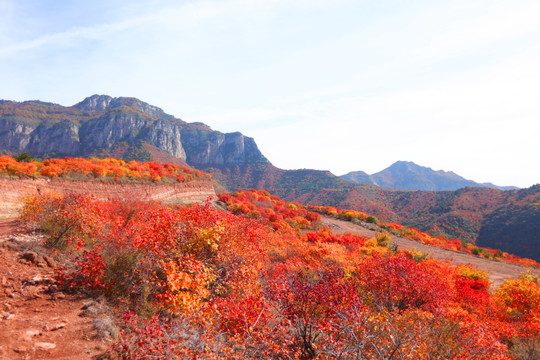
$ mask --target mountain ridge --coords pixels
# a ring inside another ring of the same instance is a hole
[[[167,114],[161,109],[134,98],[114,98],[107,95],[93,95],[72,106],[66,107],[55,104],[36,101],[20,102],[4,101],[0,103],[0,140],[3,150],[13,153],[28,152],[36,156],[47,157],[70,156],[113,156],[126,158],[126,154],[134,153],[129,160],[149,160],[150,154],[143,146],[147,144],[157,150],[161,150],[196,167],[246,164],[253,161],[269,163],[259,150],[254,140],[238,132],[224,133],[212,130],[209,126],[201,123],[188,123],[171,115]]]
[[[508,190],[517,189],[517,187],[511,186],[498,186],[491,183],[480,183],[466,179],[452,171],[434,170],[429,167],[418,165],[411,161],[397,161],[387,168],[376,173],[370,175],[363,171],[352,171],[339,177],[357,183],[369,183],[380,187],[401,190],[443,191],[452,190],[457,190],[461,188],[473,186],[493,188],[501,190]]]

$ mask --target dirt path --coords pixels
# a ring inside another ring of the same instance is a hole
[[[15,233],[19,231],[19,221],[16,219],[6,219],[0,218],[0,236],[3,235],[7,235]]]
[[[105,307],[94,300],[80,295],[65,293],[57,283],[54,276],[54,271],[57,265],[53,257],[39,245],[40,241],[39,237],[22,234],[12,234],[8,236],[0,236],[0,359],[95,359],[107,350],[111,343],[107,336],[114,331],[114,324],[104,312]]]
[[[516,278],[522,273],[530,269],[540,276],[540,269],[527,268],[523,266],[508,263],[496,260],[489,260],[481,257],[442,248],[401,237],[395,236],[391,236],[394,243],[398,245],[398,248],[405,249],[415,249],[429,254],[434,258],[438,259],[449,260],[457,264],[471,264],[487,272],[493,282],[493,287],[496,288],[507,278]],[[350,222],[323,216],[322,223],[336,233],[354,233],[371,237],[375,235],[376,231],[367,228],[363,226],[354,224]]]

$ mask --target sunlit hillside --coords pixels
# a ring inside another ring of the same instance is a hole
[[[98,201],[87,195],[38,195],[27,199],[20,217],[25,224],[44,233],[46,246],[55,250],[64,265],[56,274],[64,287],[98,297],[104,297],[114,310],[120,332],[109,351],[111,356],[128,359],[165,358],[276,358],[309,359],[362,358],[471,359],[525,359],[526,349],[538,352],[540,336],[540,287],[538,276],[524,268],[522,277],[507,280],[496,289],[490,287],[489,274],[477,268],[440,261],[418,251],[397,249],[391,241],[391,235],[395,234],[487,258],[538,265],[500,252],[474,247],[428,234],[360,212],[326,207],[311,207],[285,201],[265,191],[250,190],[220,195],[220,206],[202,205],[182,206],[132,200]],[[373,237],[356,234],[336,234],[322,224],[322,216],[335,217],[379,229]]]

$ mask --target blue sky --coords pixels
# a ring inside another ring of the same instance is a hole
[[[0,0],[0,98],[18,101],[36,99],[70,106],[93,94],[136,97],[189,122],[201,121],[222,132],[239,131],[254,138],[263,153],[278,167],[327,169],[338,175],[358,169],[372,174],[401,159],[437,169],[450,170],[475,181],[526,187],[540,182],[540,1],[490,1],[292,0],[151,1]]]

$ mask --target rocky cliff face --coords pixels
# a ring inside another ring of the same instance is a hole
[[[225,134],[215,131],[202,123],[188,123],[167,114],[160,109],[134,98],[114,98],[104,95],[94,95],[73,106],[69,107],[35,101],[19,103],[7,101],[0,101],[0,150],[5,150],[13,153],[28,152],[35,156],[88,156],[96,154],[105,154],[122,157],[122,153],[117,154],[115,149],[121,144],[128,148],[143,143],[159,149],[196,167],[221,166],[235,166],[255,162],[269,163],[259,150],[253,139],[244,136],[240,133]]]
[[[115,112],[109,112],[105,115],[96,119],[85,122],[78,130],[83,154],[91,153],[98,149],[110,149],[116,144],[120,142],[134,143],[137,140],[141,140],[150,144],[170,154],[183,160],[187,159],[182,145],[180,132],[182,127],[160,119],[155,120],[128,113],[124,111],[117,111]]]
[[[2,149],[14,152],[20,152],[27,151],[36,154],[42,154],[54,152],[60,147],[64,153],[79,153],[80,147],[78,135],[78,129],[76,125],[68,121],[52,124],[37,124],[34,126],[4,119],[0,119],[0,142]]]
[[[253,139],[245,136],[238,132],[225,134],[214,131],[201,131],[185,130],[181,132],[183,144],[187,154],[187,162],[197,167],[236,165],[251,163],[262,159],[266,160],[259,150]]]

